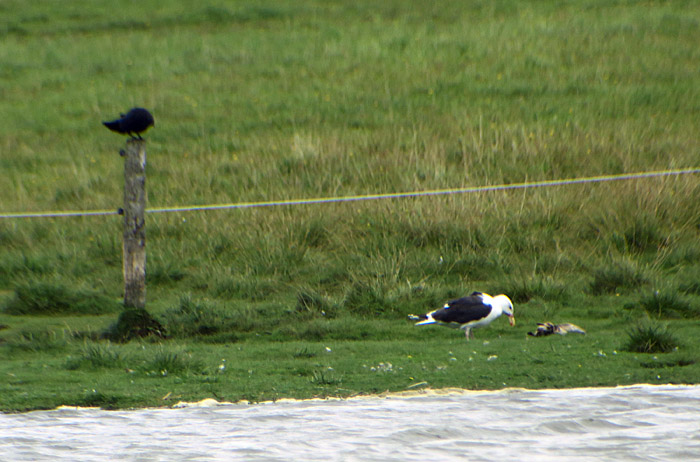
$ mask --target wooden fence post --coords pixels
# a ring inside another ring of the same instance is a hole
[[[124,206],[123,210],[124,218],[123,247],[124,282],[125,286],[124,295],[124,308],[145,308],[146,300],[146,285],[145,210],[146,197],[145,182],[146,153],[145,140],[137,139],[129,139],[126,143],[126,151],[121,152],[125,157],[125,165]]]

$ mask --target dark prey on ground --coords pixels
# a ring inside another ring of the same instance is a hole
[[[127,134],[135,139],[143,139],[140,134],[146,131],[150,126],[154,126],[154,119],[151,113],[143,108],[137,107],[131,109],[125,114],[121,114],[120,118],[115,120],[103,123],[106,127],[115,132],[122,134]]]

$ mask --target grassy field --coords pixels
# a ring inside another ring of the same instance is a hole
[[[114,343],[102,339],[122,311],[121,217],[0,219],[0,411],[19,411],[71,404],[119,407],[168,405],[179,399],[269,400],[285,397],[342,396],[429,387],[528,388],[700,382],[700,176],[693,175],[521,190],[330,204],[147,215],[148,310],[167,330],[170,338]],[[117,210],[122,204],[124,139],[100,125],[135,105],[151,109],[157,124],[148,134],[148,206],[158,207],[389,193],[502,184],[699,166],[700,76],[697,71],[700,4],[690,1],[380,1],[234,1],[176,2],[68,1],[0,2],[0,213],[76,210]],[[510,295],[518,324],[512,329],[501,318],[468,344],[459,330],[413,327],[405,315],[426,311],[473,290]],[[587,336],[527,337],[541,321],[574,322],[589,331]]]

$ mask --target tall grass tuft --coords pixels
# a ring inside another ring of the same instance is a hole
[[[123,311],[119,316],[116,322],[109,326],[103,334],[103,337],[118,342],[126,342],[136,338],[152,337],[160,339],[167,337],[167,331],[162,324],[147,311],[141,308],[130,308]]]
[[[181,281],[187,276],[187,272],[181,268],[179,263],[171,260],[167,260],[163,258],[150,258],[148,264],[148,271],[146,275],[146,280],[147,284],[160,285],[165,285],[175,283]]]
[[[646,214],[636,217],[633,223],[621,233],[613,233],[613,239],[618,245],[619,250],[640,253],[657,250],[661,247],[667,245],[668,241],[661,228],[658,218]]]
[[[333,304],[330,300],[312,289],[307,288],[305,289],[301,289],[297,294],[297,302],[295,306],[295,313],[304,318],[323,317],[332,318],[337,315],[337,306]]]
[[[626,351],[642,353],[664,353],[672,351],[679,346],[679,342],[666,326],[660,324],[642,323],[628,331],[628,340],[624,347]]]
[[[250,305],[245,303],[225,302],[194,299],[191,294],[181,295],[178,305],[164,312],[161,317],[169,336],[177,338],[204,337],[204,341],[215,342],[230,340],[234,341],[238,338],[238,334],[271,329],[278,325],[283,320],[285,311],[283,305],[273,302]]]
[[[115,349],[114,345],[108,342],[104,343],[88,342],[86,341],[82,347],[81,356],[74,358],[69,358],[66,364],[66,368],[70,370],[78,369],[82,367],[86,367],[94,369],[111,368],[123,367],[125,363],[125,359],[121,353]]]
[[[204,301],[195,301],[189,293],[181,296],[177,306],[166,311],[162,316],[163,321],[170,335],[177,338],[189,337],[199,335],[205,336],[227,331],[233,329],[235,321],[231,315],[218,308],[212,303]]]
[[[631,262],[625,261],[610,262],[593,270],[593,279],[589,285],[590,294],[597,295],[613,294],[628,290],[635,289],[649,282],[648,280],[640,270],[638,266]]]
[[[180,349],[174,348],[167,348],[160,346],[157,350],[152,358],[147,359],[141,369],[149,375],[166,376],[170,374],[178,374],[190,372],[202,372],[202,367],[201,363],[195,360],[191,355]]]
[[[114,312],[119,310],[121,306],[119,302],[93,290],[69,287],[59,282],[36,281],[16,283],[13,296],[6,304],[3,311],[8,314],[15,315],[96,315]]]
[[[341,384],[343,379],[342,374],[338,374],[338,373],[331,369],[320,369],[318,370],[314,370],[309,380],[312,384],[316,385],[327,386],[337,385]]]
[[[73,404],[80,407],[99,407],[107,410],[118,409],[120,402],[124,400],[123,396],[114,395],[100,392],[94,389],[89,391],[86,391],[83,397],[75,401]]]
[[[499,283],[497,288],[494,292],[503,293],[509,296],[514,303],[525,303],[534,298],[540,298],[544,300],[566,303],[569,299],[570,295],[570,291],[567,285],[563,282],[558,281],[551,277],[538,275],[530,277],[510,277]]]
[[[46,329],[48,330],[23,330],[16,335],[11,337],[4,342],[4,346],[11,350],[36,352],[61,350],[67,346],[70,339],[64,330],[59,331]]]
[[[660,291],[658,290],[645,295],[640,299],[639,304],[649,315],[661,319],[700,318],[700,311],[685,298],[675,291],[666,290]]]
[[[387,287],[379,281],[366,282],[364,281],[355,281],[349,288],[342,303],[343,308],[353,315],[363,318],[374,317],[387,317],[394,313],[395,306],[394,301],[387,292]]]
[[[678,279],[679,279],[678,290],[686,294],[700,295],[700,265],[695,264],[680,273]]]
[[[292,358],[299,359],[307,359],[312,358],[316,356],[316,353],[312,351],[307,347],[302,347],[298,349],[292,354]]]

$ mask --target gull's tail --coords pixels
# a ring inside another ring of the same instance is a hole
[[[409,320],[416,321],[421,321],[416,323],[416,326],[421,325],[432,324],[436,322],[432,317],[430,313],[429,314],[419,315],[414,315],[412,314],[408,315]]]
[[[119,132],[121,132],[120,123],[121,121],[122,120],[118,119],[113,121],[103,122],[103,123],[106,127],[112,131]]]

